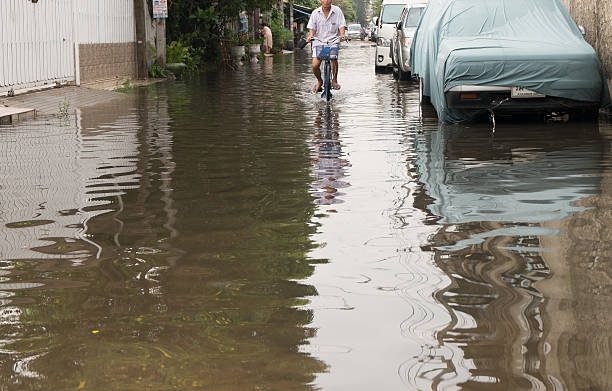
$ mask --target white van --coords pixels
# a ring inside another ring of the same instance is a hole
[[[391,67],[392,63],[390,55],[390,48],[391,40],[395,31],[396,25],[403,10],[406,6],[417,1],[413,0],[383,0],[381,7],[380,14],[376,21],[376,31],[377,35],[375,57],[375,71],[379,72],[386,68]]]

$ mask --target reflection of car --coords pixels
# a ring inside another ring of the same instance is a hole
[[[426,3],[418,3],[404,9],[396,26],[396,31],[391,42],[391,53],[393,70],[394,76],[398,77],[402,80],[407,80],[410,76],[411,71],[410,64],[410,48],[412,44],[413,37],[422,14],[426,6]]]
[[[411,0],[383,0],[380,11],[380,15],[377,19],[375,66],[375,72],[379,72],[385,68],[392,66],[390,55],[390,44],[396,24],[403,10]]]
[[[511,4],[505,0],[430,0],[415,35],[411,51],[411,65],[413,74],[418,74],[423,100],[429,97],[441,120],[448,122],[460,122],[469,120],[491,111],[520,112],[528,111],[545,113],[556,112],[578,113],[583,116],[596,117],[599,107],[610,104],[610,97],[603,69],[595,51],[584,39],[579,28],[559,0],[534,1],[530,0],[513,0]]]
[[[600,147],[603,137],[599,134],[597,124],[583,123],[570,123],[564,127],[543,129],[539,132],[515,126],[502,127],[497,130],[493,142],[485,126],[461,127],[443,124],[436,132],[426,132],[415,136],[414,145],[416,157],[415,162],[419,182],[423,184],[429,202],[423,202],[431,213],[440,217],[439,224],[460,224],[486,221],[524,224],[563,219],[584,209],[578,202],[601,187],[599,175],[603,153]],[[526,231],[531,227],[523,226]]]
[[[360,39],[361,37],[361,25],[359,24],[349,24],[346,30],[346,34],[349,39]]]

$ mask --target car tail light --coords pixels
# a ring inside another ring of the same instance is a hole
[[[478,99],[478,94],[474,93],[461,93],[460,95],[460,99],[465,100],[473,100]]]

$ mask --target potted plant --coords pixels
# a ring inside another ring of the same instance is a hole
[[[240,64],[242,64],[242,58],[244,57],[245,53],[245,47],[243,44],[243,42],[239,36],[232,35],[230,38],[231,46],[231,55],[235,63]]]
[[[176,77],[180,77],[181,75],[188,67],[193,66],[193,60],[188,46],[179,41],[173,41],[166,47],[166,65],[167,69],[171,71]]]
[[[250,58],[251,56],[251,61],[257,62],[257,58],[259,54],[261,51],[261,46],[263,42],[263,38],[259,38],[261,39],[254,39],[249,41],[248,44],[248,51]]]

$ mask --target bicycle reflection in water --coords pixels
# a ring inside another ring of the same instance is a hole
[[[341,143],[339,139],[339,130],[340,126],[338,112],[332,112],[330,105],[319,108],[314,123],[315,131],[313,142],[313,156],[312,163],[316,180],[313,184],[314,191],[313,194],[316,198],[315,203],[321,205],[330,205],[344,202],[339,197],[345,194],[338,190],[351,186],[350,183],[344,180],[347,176],[346,167],[350,166],[348,160],[343,158],[343,153],[341,149]]]

